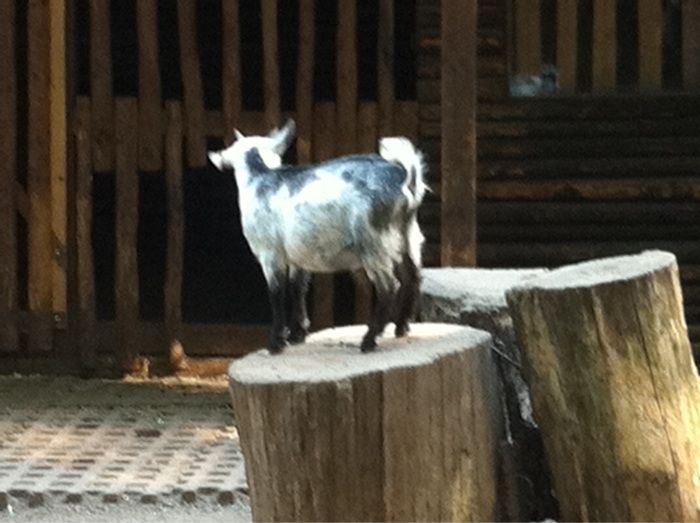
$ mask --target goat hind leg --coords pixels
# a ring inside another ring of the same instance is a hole
[[[309,322],[306,304],[306,296],[311,275],[307,272],[297,268],[291,267],[289,273],[290,317],[289,325],[290,327],[289,342],[294,344],[303,342],[308,334],[310,322]]]
[[[261,262],[267,283],[273,321],[268,343],[268,350],[272,353],[280,353],[288,343],[288,334],[286,308],[286,295],[288,284],[288,277],[286,267],[279,267],[273,264]]]
[[[420,292],[420,277],[419,270],[412,258],[407,253],[396,267],[396,274],[400,283],[400,287],[397,293],[395,305],[394,320],[396,325],[395,330],[395,337],[401,337],[407,335],[410,329],[409,325],[409,321],[413,319],[415,314]]]
[[[376,300],[368,325],[368,330],[363,339],[361,345],[362,352],[369,352],[374,350],[377,346],[376,339],[383,331],[390,319],[392,306],[398,285],[396,278],[391,273],[367,271],[368,277],[373,284],[376,292]]]

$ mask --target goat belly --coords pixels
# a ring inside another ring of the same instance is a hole
[[[343,246],[337,239],[331,236],[324,238],[316,237],[316,242],[307,243],[290,240],[285,245],[288,261],[292,265],[311,272],[333,272],[358,269],[362,267],[362,262],[352,246]]]

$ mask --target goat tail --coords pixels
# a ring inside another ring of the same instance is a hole
[[[408,138],[402,137],[384,137],[379,140],[379,153],[386,161],[397,163],[403,167],[407,174],[404,186],[407,190],[412,201],[411,208],[417,209],[423,200],[427,187],[424,181],[424,176],[426,169],[426,165],[422,154],[412,143]]]

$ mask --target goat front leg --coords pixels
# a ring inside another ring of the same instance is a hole
[[[288,339],[289,331],[287,327],[286,302],[286,295],[288,284],[288,279],[287,268],[274,263],[272,260],[260,260],[267,283],[269,296],[272,312],[272,325],[268,345],[268,350],[272,353],[280,353],[288,343]]]
[[[306,299],[310,278],[310,273],[291,266],[289,273],[290,316],[290,329],[289,342],[293,344],[303,343],[309,331],[309,322],[306,303]]]
[[[381,335],[389,320],[391,313],[398,284],[396,279],[391,272],[375,272],[367,271],[367,275],[374,286],[376,293],[376,298],[374,307],[368,325],[368,330],[363,339],[361,345],[362,352],[369,352],[375,350],[377,346],[376,340],[377,336]]]

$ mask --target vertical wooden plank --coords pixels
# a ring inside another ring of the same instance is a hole
[[[638,34],[639,50],[638,54],[639,60],[639,90],[660,90],[662,86],[662,46],[663,12],[662,0],[638,0]]]
[[[541,9],[541,0],[514,0],[514,4],[515,52],[516,75],[528,76],[541,74],[542,62]],[[469,38],[466,34],[462,36]],[[445,12],[443,7],[443,17]]]
[[[18,338],[16,321],[17,303],[16,283],[17,267],[16,217],[15,200],[15,193],[17,158],[17,93],[15,59],[15,0],[0,0],[0,159],[0,241],[0,352],[18,350]]]
[[[52,279],[52,296],[54,320],[57,327],[66,328],[67,299],[66,250],[67,218],[67,125],[66,98],[66,0],[49,0],[50,30],[50,161],[50,178],[53,250]]]
[[[299,55],[297,67],[297,81],[296,85],[297,135],[296,143],[298,163],[309,163],[312,159],[313,98],[313,86],[315,64],[314,59],[315,35],[314,29],[315,21],[315,0],[299,0],[299,30],[298,41]]]
[[[337,153],[342,154],[349,154],[356,151],[357,121],[357,46],[356,23],[356,0],[338,0],[338,21],[336,38],[337,66],[336,75],[337,125],[336,129],[338,142]]]
[[[165,163],[167,196],[167,215],[168,219],[167,236],[166,273],[164,292],[165,318],[166,328],[171,339],[179,339],[181,335],[182,313],[182,289],[184,254],[184,229],[185,225],[184,212],[182,150],[183,141],[182,134],[182,121],[181,108],[178,102],[166,102],[166,123]]]
[[[682,5],[682,53],[683,83],[685,91],[696,91],[700,90],[700,3],[696,0],[683,0]]]
[[[242,102],[240,40],[239,0],[222,0],[222,100],[224,120],[224,142],[228,145],[234,141],[234,128],[240,125],[240,120],[242,108]]]
[[[562,92],[569,93],[575,92],[577,83],[578,29],[578,0],[557,0],[557,47],[556,51],[559,88]]]
[[[280,88],[278,61],[278,37],[277,0],[266,0],[261,3],[263,49],[264,108],[265,122],[268,129],[281,125]]]
[[[320,102],[315,104],[314,111],[313,134],[314,161],[321,161],[334,157],[337,149],[336,142],[336,106],[331,102]],[[327,274],[316,274],[313,278],[313,301],[312,328],[316,330],[327,327],[332,326],[334,321],[334,296],[333,275]]]
[[[393,122],[394,110],[394,59],[395,23],[394,0],[379,0],[379,10],[377,44],[378,58],[377,65],[378,109],[379,113],[378,117],[379,131],[379,136],[387,136],[395,134]]]
[[[419,138],[418,132],[419,126],[418,103],[414,101],[399,101],[394,106],[394,134],[407,137],[415,143]]]
[[[616,82],[616,56],[617,52],[616,37],[616,12],[617,2],[608,0],[594,0],[593,15],[592,88],[594,92],[603,92],[615,90]]]
[[[138,210],[139,196],[138,159],[138,101],[132,98],[119,98],[115,102],[116,161],[115,177],[116,209],[116,245],[115,290],[118,357],[124,369],[128,369],[135,355],[134,334],[139,314],[139,291],[137,249]]]
[[[139,165],[141,170],[148,171],[156,171],[161,169],[163,152],[162,137],[162,120],[161,81],[158,58],[159,51],[158,47],[157,0],[137,0],[137,9],[138,62],[139,94]]]
[[[177,5],[181,71],[185,117],[185,125],[186,147],[188,163],[191,167],[200,167],[206,165],[206,147],[205,124],[204,97],[197,44],[196,25],[196,0],[178,0]]]
[[[92,105],[93,161],[94,169],[99,172],[111,171],[114,165],[113,120],[113,110],[114,106],[112,84],[112,66],[110,33],[110,0],[91,0],[90,5],[90,85]]]
[[[51,181],[50,150],[51,146],[50,123],[50,17],[47,3],[40,0],[30,0],[28,4],[28,79],[29,108],[27,193],[29,197],[28,266],[28,303],[31,314],[31,323],[29,331],[29,350],[34,351],[49,351],[52,347],[52,278],[53,256],[51,202]]]
[[[442,109],[441,240],[441,264],[447,266],[476,265],[476,148],[477,72],[476,68],[477,52],[477,3],[458,0],[442,0],[442,82],[441,89]]]
[[[75,140],[76,200],[77,285],[78,301],[80,364],[85,369],[93,369],[96,362],[96,304],[92,239],[92,179],[93,175],[91,153],[91,131],[90,98],[80,97],[76,102],[74,124]]]

